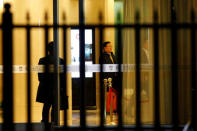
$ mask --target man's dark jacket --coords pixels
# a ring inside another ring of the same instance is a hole
[[[101,65],[101,63],[104,64],[117,64],[116,58],[115,57],[113,53],[111,53],[111,55],[113,59],[114,63],[112,61],[110,58],[110,54],[109,54],[105,52],[101,55],[103,56],[100,56],[99,61]],[[117,81],[117,73],[115,72],[106,72],[104,73],[103,74],[103,79],[113,78],[112,79],[112,84],[113,88],[117,89],[117,83],[116,85]],[[103,59],[100,58],[103,57]]]
[[[54,78],[54,73],[50,72],[50,65],[53,65],[53,56],[49,56],[51,55],[39,59],[39,65],[44,65],[46,67],[48,64],[49,66],[48,72],[38,73],[38,78],[40,83],[39,84],[38,88],[36,101],[38,102],[45,103],[53,104],[56,102],[54,102],[56,94],[55,95]],[[60,73],[60,77],[59,75],[60,81],[60,91],[61,109],[68,108],[68,99],[65,93],[65,89],[66,85],[65,81],[65,77],[63,73]],[[64,60],[60,58],[59,59],[59,64],[62,65],[64,64]]]

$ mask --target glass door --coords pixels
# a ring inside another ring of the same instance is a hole
[[[80,63],[79,44],[79,29],[71,29],[71,65],[75,67],[72,69],[77,69],[72,71],[72,101],[73,109],[79,109],[80,101],[80,84],[79,86],[80,80],[80,76],[79,67]],[[85,75],[85,98],[86,108],[91,109],[95,109],[96,105],[96,92],[95,77],[93,73],[91,72],[86,72]],[[92,65],[94,62],[94,29],[85,29],[85,65],[88,66]]]

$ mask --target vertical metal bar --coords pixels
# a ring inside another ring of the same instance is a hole
[[[45,53],[46,58],[48,55],[48,47],[47,44],[48,46],[49,34],[48,36],[49,32],[48,34],[49,28],[47,24],[48,22],[48,15],[46,11],[45,16],[45,20],[46,24],[45,22],[44,34],[45,38],[44,39]],[[49,64],[48,63],[44,63],[46,64],[43,66],[45,66],[43,74],[44,72],[47,80],[49,76]],[[47,125],[45,125],[44,130],[47,131],[49,130],[49,126]]]
[[[26,48],[27,52],[27,58],[26,56],[27,66],[27,118],[28,116],[27,121],[28,119],[27,123],[28,121],[27,125],[27,129],[28,131],[32,131],[31,118],[31,45],[30,30],[30,24],[29,26],[30,18],[29,13],[27,13],[27,23],[28,21],[26,29],[27,33],[26,31],[27,39],[26,44],[27,44]]]
[[[48,54],[48,47],[47,49],[48,45],[47,47],[49,40],[48,42],[49,38],[48,39],[49,35],[49,32],[48,34],[49,28],[47,24],[48,22],[48,15],[46,11],[45,13],[45,23],[46,21],[44,30],[45,32],[44,31],[45,35],[44,33],[45,37],[44,41],[45,45],[45,56],[49,55]],[[44,66],[46,66],[45,69],[45,73],[48,73],[48,67],[49,69],[48,65],[48,64]],[[46,76],[48,76],[47,74]]]
[[[10,11],[10,6],[9,4],[5,4],[4,7],[5,10],[3,14],[3,21],[2,25],[3,33],[3,51],[2,49],[3,55],[3,131],[12,131],[14,130],[13,119],[14,112],[13,111],[13,73],[12,69],[13,63],[13,40],[12,33],[13,29],[12,18],[12,14]]]
[[[104,108],[103,111],[104,112],[104,116],[103,116],[104,118],[103,118],[104,120],[100,122],[102,123],[104,121],[104,123],[103,124],[106,123],[106,121],[107,120],[106,117],[107,117],[107,112],[106,112],[107,111],[106,108],[107,108],[107,103],[106,100],[107,100],[107,86],[109,85],[107,84],[107,79],[104,79],[104,89],[103,90],[104,90],[104,98],[103,99],[104,99],[104,107],[103,108]],[[101,94],[100,97],[102,97]],[[100,119],[102,116],[100,116]],[[101,126],[101,129],[103,126]],[[102,115],[102,114],[99,114]],[[102,81],[101,82],[102,82]],[[102,83],[101,83],[102,84]],[[101,88],[102,88],[102,87]],[[101,90],[102,91],[102,90]],[[102,125],[102,124],[101,124]]]
[[[171,20],[172,24],[171,31],[172,34],[171,35],[172,38],[170,39],[172,40],[171,43],[171,52],[172,58],[171,56],[172,72],[172,115],[173,129],[176,130],[178,129],[178,83],[177,85],[178,79],[178,62],[177,58],[178,60],[177,43],[177,36],[176,19],[176,15],[173,1],[171,4],[172,4],[171,7],[172,5]]]
[[[196,111],[196,97],[197,93],[196,80],[196,37],[195,39],[196,34],[195,21],[195,16],[194,9],[192,9],[191,16],[191,23],[192,21],[191,25],[192,23],[191,30],[191,79],[192,77],[191,82],[192,98],[192,119],[191,124],[195,131],[196,129],[197,131],[197,125],[196,125],[197,123],[196,114],[197,116]]]
[[[104,130],[104,123],[106,123],[106,117],[104,117],[104,113],[106,112],[103,112],[107,110],[105,109],[104,108],[104,101],[107,101],[104,98],[104,94],[103,81],[104,83],[103,78],[103,17],[101,11],[99,14],[100,27],[99,28],[100,33],[99,31],[100,42],[99,46],[100,52],[100,130]]]
[[[122,72],[121,67],[123,63],[122,58],[123,60],[122,56],[123,58],[122,53],[122,38],[121,40],[122,36],[121,38],[122,34],[122,29],[119,24],[117,28],[118,36],[118,48],[117,52],[118,56],[118,81],[119,79],[118,86],[118,94],[119,92],[118,97],[118,130],[122,130]],[[120,12],[118,15],[118,21],[120,21]]]
[[[80,41],[79,40],[80,46],[80,101],[81,99],[80,106],[80,125],[83,131],[84,129],[85,131],[86,125],[86,120],[85,115],[86,117],[85,106],[85,89],[84,85],[85,81],[85,31],[84,24],[85,26],[84,11],[84,0],[79,0],[79,27],[80,25],[79,32],[79,37],[80,35],[79,39]]]
[[[64,92],[67,96],[67,31],[66,33],[67,29],[67,27],[65,24],[63,27],[63,47],[64,61],[64,69],[65,83],[66,87],[65,85],[65,92]],[[67,124],[68,126],[67,121],[67,109],[65,109],[64,112],[64,129],[67,130]],[[64,12],[63,17],[64,25],[66,22],[66,16]]]
[[[139,88],[141,88],[140,77],[141,76],[140,73],[140,29],[139,20],[140,16],[138,11],[136,14],[135,21],[136,19],[135,35],[135,53],[136,69],[136,128],[137,130],[141,130],[141,102],[140,104],[141,97],[140,93],[141,89]]]
[[[154,93],[155,99],[154,97],[155,101],[155,112],[154,110],[155,114],[155,130],[160,130],[160,103],[159,105],[160,101],[160,92],[159,79],[160,81],[159,76],[159,38],[158,23],[158,15],[156,11],[154,13],[154,85],[155,89]]]
[[[54,79],[55,95],[55,107],[54,114],[55,112],[54,117],[55,117],[54,119],[55,125],[59,126],[60,124],[60,92],[59,75],[59,69],[58,71],[59,63],[59,34],[57,25],[59,24],[59,11],[58,13],[59,7],[58,9],[59,0],[53,0],[53,21],[54,29],[53,27],[54,33],[53,31],[54,35],[53,33],[54,41],[54,64],[53,62],[54,66]]]

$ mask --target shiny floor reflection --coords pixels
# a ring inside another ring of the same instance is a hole
[[[86,124],[89,126],[99,126],[99,112],[95,110],[88,110],[86,113]],[[74,110],[72,114],[72,126],[79,126],[80,124],[80,111],[78,110]],[[106,122],[105,124],[106,126],[117,125],[118,121],[118,117],[117,113],[113,113],[113,119],[111,122],[110,115],[111,114],[107,114],[106,118]]]

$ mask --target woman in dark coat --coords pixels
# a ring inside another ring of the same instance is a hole
[[[47,66],[49,67],[47,72],[38,73],[38,78],[40,83],[39,83],[36,100],[38,102],[40,102],[44,104],[43,106],[42,117],[42,122],[47,123],[49,122],[49,111],[52,105],[51,118],[52,123],[54,120],[54,116],[55,102],[54,102],[56,94],[55,93],[54,78],[54,74],[55,73],[51,72],[51,64],[52,66],[54,62],[53,47],[53,42],[50,42],[47,47],[49,52],[49,55],[45,56],[47,57],[40,58],[39,63],[39,65],[44,65],[45,67]],[[68,101],[67,97],[65,93],[65,86],[66,88],[65,78],[63,73],[60,73],[60,77],[59,75],[60,81],[60,87],[61,105],[61,109],[67,109],[68,107]],[[60,58],[59,59],[59,64],[62,65],[64,64],[64,60]]]

